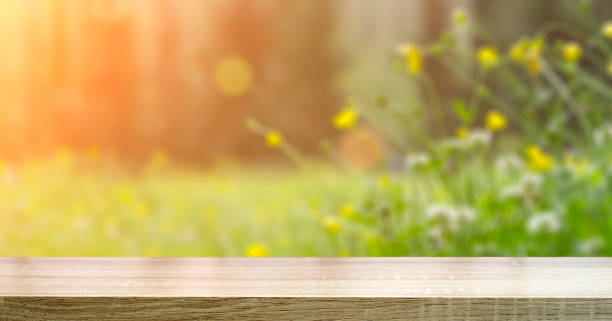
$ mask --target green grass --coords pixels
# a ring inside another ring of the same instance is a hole
[[[456,256],[515,256],[612,255],[612,189],[606,164],[594,164],[582,169],[562,164],[531,182],[533,186],[518,197],[505,197],[505,189],[535,175],[519,165],[512,169],[496,169],[484,153],[475,151],[471,156],[461,160],[464,164],[456,169],[446,170],[434,159],[421,167],[369,175],[353,175],[325,165],[317,165],[304,169],[247,168],[236,166],[219,167],[208,170],[184,169],[153,161],[143,169],[129,171],[112,162],[95,161],[65,153],[51,159],[19,165],[4,165],[0,173],[0,256],[244,256],[250,244],[262,243],[272,256],[395,256],[399,255]],[[528,226],[538,212],[552,212],[558,227],[543,225],[532,231]],[[466,205],[472,213],[464,217],[444,214],[444,210],[460,212]],[[435,204],[441,204],[441,215],[433,215]]]
[[[315,215],[309,209],[322,198],[342,200],[354,198],[360,188],[355,179],[328,168],[318,168],[307,171],[259,169],[246,169],[235,167],[219,168],[207,171],[171,168],[164,166],[129,172],[113,164],[102,165],[68,159],[35,162],[20,166],[5,165],[1,172],[0,197],[0,256],[243,256],[249,243],[264,242],[272,255],[334,255],[321,221],[312,219]]]

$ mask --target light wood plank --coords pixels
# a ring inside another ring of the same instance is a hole
[[[124,320],[128,319],[177,320],[211,319],[268,320],[294,319],[315,320],[359,319],[374,320],[412,319],[437,320],[612,320],[612,259],[608,258],[268,258],[260,259],[238,258],[1,258],[0,263],[0,320]]]
[[[612,298],[612,259],[608,258],[261,258],[18,258],[0,258],[0,296],[134,296],[157,297],[161,296],[204,297],[397,297],[401,298],[444,297],[591,298]]]

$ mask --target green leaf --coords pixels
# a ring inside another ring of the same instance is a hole
[[[464,124],[469,125],[471,125],[474,117],[473,116],[467,108],[463,100],[459,99],[456,99],[454,103],[454,107],[457,114]]]

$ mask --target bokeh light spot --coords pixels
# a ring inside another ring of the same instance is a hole
[[[243,58],[234,56],[224,58],[215,66],[214,77],[214,83],[217,89],[223,94],[229,96],[239,96],[244,94],[251,88],[253,81],[253,74],[251,66],[248,61]]]

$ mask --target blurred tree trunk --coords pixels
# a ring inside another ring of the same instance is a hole
[[[136,78],[133,31],[132,25],[134,21],[124,12],[109,12],[103,11],[84,21],[85,53],[86,60],[84,64],[87,68],[84,89],[87,99],[93,106],[89,106],[91,126],[94,133],[95,141],[103,146],[116,148],[120,154],[129,155],[134,143],[134,86]],[[92,14],[91,8],[86,8],[86,14]]]
[[[432,130],[433,137],[443,137],[453,132],[454,128],[458,125],[457,118],[454,113],[452,104],[454,99],[460,98],[465,94],[458,79],[451,74],[446,66],[442,63],[438,57],[432,57],[427,60],[425,69],[437,87],[440,100],[440,107],[442,111],[435,110],[437,107],[433,105],[431,97],[427,101],[427,106],[429,113],[435,120]],[[450,24],[452,12],[456,5],[447,0],[426,0],[424,9],[427,19],[427,23],[425,31],[425,43],[431,43],[439,42],[445,31],[451,27]]]
[[[248,113],[271,127],[279,130],[295,145],[304,152],[312,152],[319,151],[319,140],[329,134],[331,129],[330,119],[333,111],[340,107],[340,102],[335,84],[339,69],[333,46],[335,31],[334,10],[337,4],[331,1],[290,0],[292,1],[275,2],[274,13],[274,24],[270,26],[273,30],[270,35],[269,49],[266,56],[262,58],[262,93],[255,98],[255,103]],[[244,140],[242,145],[249,150],[249,154],[261,154],[263,145],[260,139],[251,135]]]
[[[286,131],[296,144],[306,151],[311,152],[317,151],[319,147],[318,140],[331,133],[331,115],[339,108],[342,101],[338,96],[336,85],[339,68],[339,61],[334,52],[335,36],[335,11],[337,3],[330,1],[322,1],[294,0],[281,5],[284,14],[279,17],[279,28],[277,28],[277,46],[276,51],[282,61],[275,63],[278,67],[286,70],[285,78],[276,79],[273,92],[284,93],[276,98],[281,102],[277,107],[285,112],[280,113],[275,110],[269,110],[269,116],[272,121]]]

